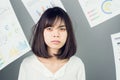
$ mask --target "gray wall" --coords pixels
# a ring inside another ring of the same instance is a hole
[[[60,0],[62,1],[64,6],[71,18],[72,19],[76,37],[78,46],[77,54],[76,55],[80,57],[83,61],[85,65],[86,73],[86,80],[116,80],[115,73],[115,67],[113,51],[111,39],[110,35],[114,33],[120,32],[120,25],[119,27],[120,21],[120,15],[117,16],[111,19],[100,24],[93,28],[90,28],[90,27],[85,16],[84,15],[82,10],[77,0]],[[14,8],[16,14],[26,36],[28,40],[30,39],[31,29],[34,23],[30,16],[24,7],[20,0],[11,0],[11,2]],[[21,61],[26,57],[32,53],[30,52],[28,52],[28,53],[18,59],[11,64],[6,67],[2,70],[0,72],[0,80],[17,80],[19,68]]]

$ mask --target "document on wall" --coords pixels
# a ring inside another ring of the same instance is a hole
[[[116,73],[116,80],[120,80],[120,33],[115,33],[117,34],[112,34],[111,36],[113,48],[114,54],[115,63]]]
[[[120,0],[113,0],[112,3],[113,1],[112,5],[113,4],[112,8],[114,12],[120,14]]]
[[[101,23],[102,23],[107,20],[110,19],[115,16],[120,14],[120,0],[79,0],[79,2],[84,13],[90,25],[90,27],[94,27]]]
[[[58,6],[64,9],[65,10],[64,6],[63,5],[60,0],[22,0],[23,3],[27,10],[31,16],[34,22],[37,23],[40,18],[40,17],[45,10],[51,7]]]
[[[15,60],[27,52],[31,49],[24,34],[20,25],[15,14],[11,5],[9,1],[10,0],[0,0],[0,70],[2,69]]]

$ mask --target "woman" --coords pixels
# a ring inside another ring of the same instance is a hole
[[[26,58],[21,64],[19,76],[19,79],[17,80],[85,80],[85,70],[84,65],[80,58],[74,56],[76,52],[76,44],[71,21],[67,13],[62,9],[58,7],[52,7],[54,8],[50,8],[45,11],[38,22],[35,26],[33,31],[34,35],[32,41],[32,50],[34,54],[31,56]]]

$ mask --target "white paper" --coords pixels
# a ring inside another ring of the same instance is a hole
[[[120,33],[115,33],[117,34],[112,34],[111,36],[113,48],[114,54],[115,63],[116,73],[116,80],[120,80]]]
[[[113,6],[112,7],[113,11],[116,11],[114,12],[120,14],[120,0],[113,0]]]
[[[31,16],[34,22],[37,23],[40,18],[40,17],[44,11],[48,8],[55,6],[58,6],[64,9],[65,10],[63,5],[62,4],[60,0],[22,0],[23,3],[26,8]]]
[[[25,36],[19,23],[14,12],[10,3],[9,0],[0,0],[0,70],[2,69],[9,64],[24,54],[30,50],[30,47]]]
[[[99,24],[119,14],[120,14],[120,0],[79,0],[79,2],[86,17],[90,25],[90,27],[94,27]]]

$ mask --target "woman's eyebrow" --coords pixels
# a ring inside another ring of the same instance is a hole
[[[61,25],[58,27],[65,27],[65,25]]]

